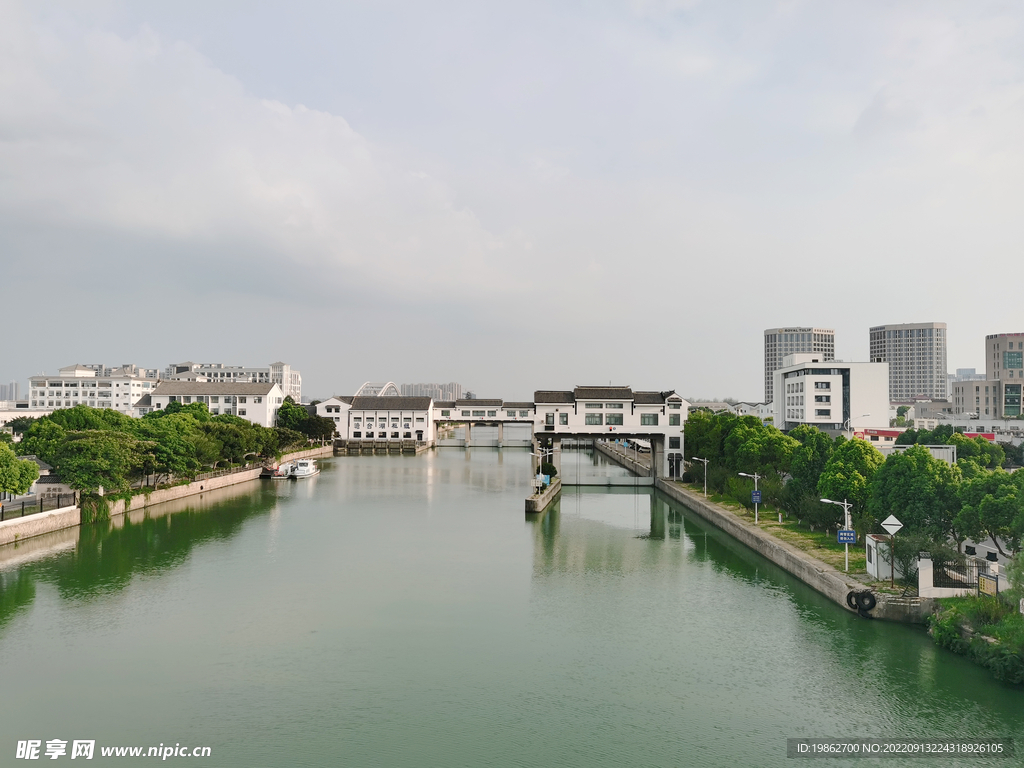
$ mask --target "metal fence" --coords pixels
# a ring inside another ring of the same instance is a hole
[[[970,559],[964,562],[935,562],[933,566],[933,587],[940,588],[965,589],[969,588],[976,589],[978,585],[979,574],[988,573],[989,569],[986,562]]]
[[[37,514],[47,511],[77,505],[79,501],[79,493],[67,493],[21,500],[0,502],[0,521]]]

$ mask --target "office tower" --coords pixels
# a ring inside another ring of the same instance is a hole
[[[874,362],[889,362],[889,396],[891,402],[907,401],[919,397],[943,401],[949,397],[947,373],[946,343],[947,339],[946,323],[934,323],[883,324],[869,329],[869,361]]]
[[[807,327],[768,328],[764,332],[765,362],[765,403],[773,402],[774,372],[783,366],[783,359],[785,355],[797,353],[814,353],[821,354],[823,360],[833,360],[835,353],[835,334],[833,329]]]

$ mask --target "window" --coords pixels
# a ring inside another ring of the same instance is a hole
[[[606,403],[605,406],[606,409],[616,409],[620,410],[624,408],[623,403]]]
[[[669,449],[678,449],[681,447],[680,443],[682,438],[678,437],[669,437]]]
[[[516,416],[516,412],[514,411],[507,411],[507,417],[511,418],[515,418]]]
[[[475,417],[484,417],[486,413],[482,410],[475,410],[473,411],[472,412],[472,416]]]
[[[415,421],[416,421],[417,425],[425,422],[425,418],[423,417],[416,417]]]
[[[520,410],[522,411],[519,411],[519,415],[521,418],[525,418],[529,416],[529,411],[524,410]]]
[[[392,432],[391,436],[394,440],[395,439],[399,438],[399,432],[395,431],[397,432]]]
[[[354,431],[353,433],[353,437],[356,438],[360,438],[363,436],[362,435],[361,431]]]
[[[831,390],[830,382],[815,382],[815,389],[820,390]]]
[[[673,409],[677,410],[681,408],[681,403],[673,402],[668,404],[669,409]]]
[[[559,413],[559,425],[568,425],[568,413]]]
[[[680,421],[680,414],[669,414],[669,426],[680,426],[681,422]]]
[[[815,395],[815,402],[822,403],[830,403],[830,395]]]
[[[601,403],[585,403],[585,409],[601,409],[603,404]]]
[[[468,417],[471,415],[469,410],[464,410],[460,412],[463,417]]]
[[[487,416],[490,417],[496,417],[498,411],[494,410],[490,410],[488,411],[487,412]]]
[[[411,439],[412,435],[411,432],[404,432],[403,437],[405,439]]]
[[[247,412],[245,408],[241,408],[239,409],[238,410],[238,415],[241,416],[246,416]]]
[[[262,397],[260,396],[254,396],[254,403],[258,404],[263,402],[262,401]]]
[[[441,413],[442,417],[449,418],[451,414],[451,410],[442,410]]]
[[[623,414],[606,414],[606,425],[623,425]]]
[[[585,425],[602,425],[602,414],[599,413],[595,414],[585,414]]]
[[[641,414],[641,426],[654,426],[658,425],[658,414]]]
[[[555,414],[553,413],[546,413],[545,416],[545,425],[553,427],[555,422],[554,418]]]
[[[831,413],[831,409],[816,409],[815,412],[816,417],[830,417]]]

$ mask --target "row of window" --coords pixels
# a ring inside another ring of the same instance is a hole
[[[384,431],[375,433],[368,430],[365,434],[365,439],[371,439],[375,437],[381,439],[389,439],[388,432]],[[390,432],[390,439],[412,439],[412,433],[408,431],[401,433],[397,431]],[[364,435],[362,431],[353,431],[352,435],[354,439],[364,439]],[[422,438],[422,432],[417,430],[417,439]]]

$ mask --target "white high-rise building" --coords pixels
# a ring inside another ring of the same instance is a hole
[[[833,329],[807,327],[768,328],[764,332],[765,366],[765,403],[771,403],[774,399],[774,372],[783,366],[783,358],[787,355],[804,353],[820,355],[823,360],[833,360],[835,353],[835,333]]]
[[[949,397],[946,350],[947,336],[946,324],[933,322],[883,325],[870,328],[869,361],[889,363],[889,396],[891,402],[908,401],[919,396],[934,400],[944,400]]]

